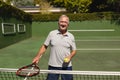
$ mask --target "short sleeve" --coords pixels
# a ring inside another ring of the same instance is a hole
[[[48,46],[50,43],[51,36],[50,35],[52,34],[49,33],[44,43],[44,45]]]
[[[76,45],[74,36],[73,35],[72,42],[72,50],[76,50]]]

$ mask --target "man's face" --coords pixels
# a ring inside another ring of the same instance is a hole
[[[59,29],[63,31],[67,30],[69,24],[68,19],[67,17],[63,17],[59,19],[59,24],[58,22],[59,26]]]

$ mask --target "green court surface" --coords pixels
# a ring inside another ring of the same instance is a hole
[[[75,57],[73,59],[73,69],[76,70],[85,70],[90,71],[88,70],[101,71],[120,71],[120,25],[111,24],[110,21],[85,21],[83,22],[70,22],[69,31],[74,34],[76,41],[77,49],[77,53]],[[50,31],[58,28],[57,23],[58,22],[33,22],[32,27],[32,38],[22,41],[18,43],[14,44],[2,49],[0,49],[0,67],[3,68],[18,68],[24,65],[31,63],[33,58],[34,58],[41,45],[42,45],[49,32]],[[46,53],[45,53],[39,63],[40,68],[43,69],[47,69],[47,65],[49,54],[49,47]]]

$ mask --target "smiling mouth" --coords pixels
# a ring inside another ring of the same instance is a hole
[[[64,28],[66,26],[64,25],[59,25]]]

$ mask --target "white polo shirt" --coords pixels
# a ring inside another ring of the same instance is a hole
[[[50,50],[51,48],[50,52],[50,56],[49,60],[48,65],[56,67],[62,67],[63,61],[66,56],[70,55],[70,54],[72,50],[76,50],[76,46],[74,37],[70,32],[66,32],[66,34],[64,35],[61,34],[59,30],[54,30],[50,32],[44,43],[44,45],[49,46],[50,44]],[[72,66],[72,65],[71,61],[68,66]]]

